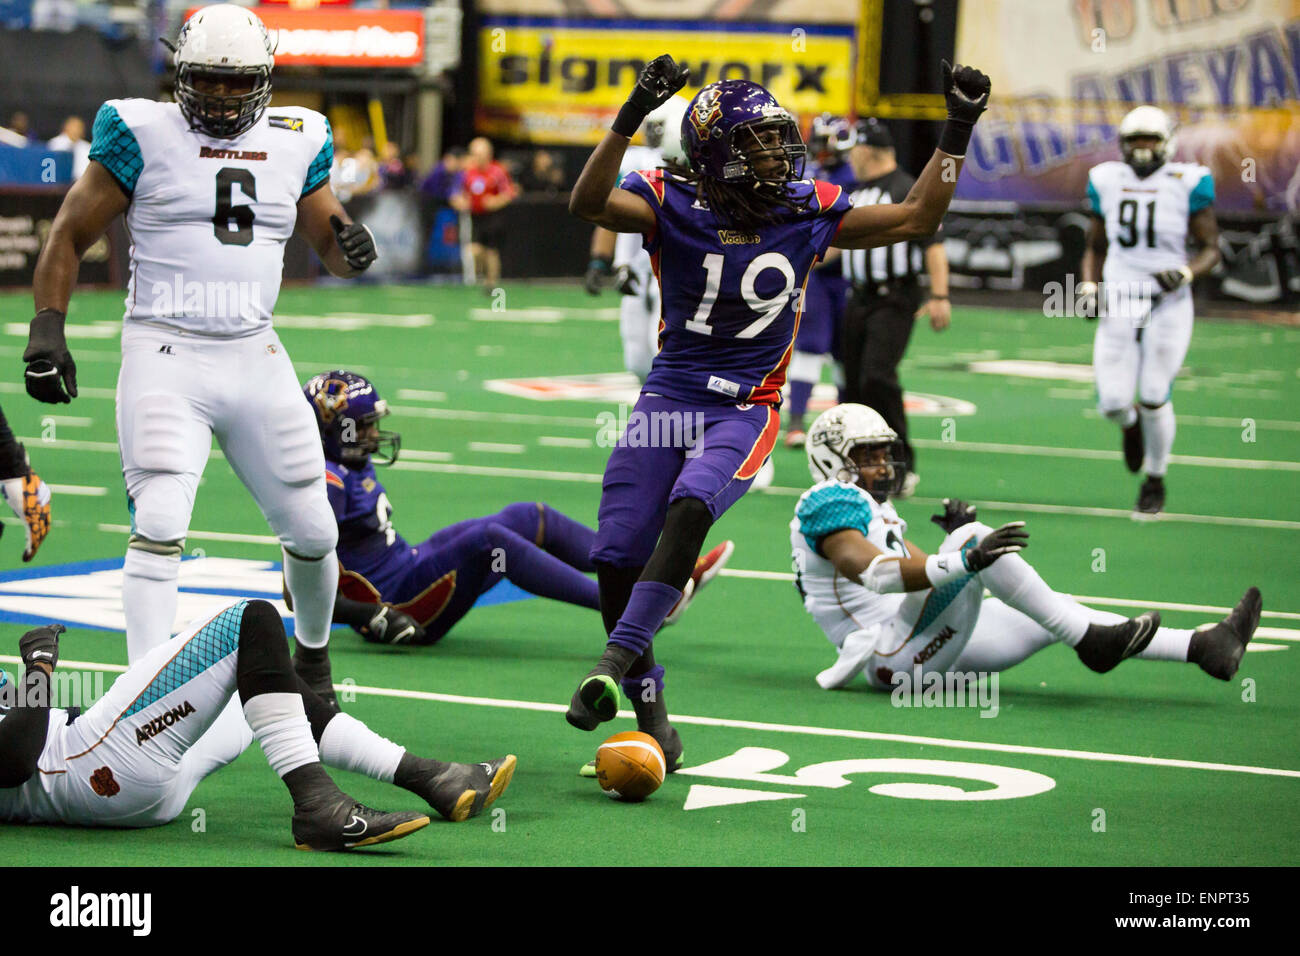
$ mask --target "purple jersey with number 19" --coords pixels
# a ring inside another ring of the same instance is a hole
[[[743,404],[778,405],[801,316],[803,291],[810,272],[828,249],[851,202],[842,187],[821,181],[805,180],[786,184],[787,195],[805,208],[775,213],[776,222],[753,231],[721,228],[714,214],[696,196],[694,187],[665,176],[661,169],[629,173],[620,186],[645,199],[656,215],[657,227],[643,238],[661,288],[660,348],[643,391],[694,405]]]

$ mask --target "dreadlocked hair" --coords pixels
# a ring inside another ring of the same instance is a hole
[[[753,182],[725,183],[708,176],[701,175],[679,164],[668,163],[666,169],[686,185],[694,186],[697,200],[704,201],[723,226],[744,230],[754,230],[776,222],[776,214],[783,210],[796,213],[809,210],[812,194],[800,201],[790,198],[784,184]]]

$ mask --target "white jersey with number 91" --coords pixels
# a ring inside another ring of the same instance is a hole
[[[1104,220],[1108,246],[1102,277],[1106,283],[1150,279],[1154,273],[1178,269],[1187,263],[1188,221],[1193,214],[1212,205],[1214,198],[1214,182],[1207,167],[1191,163],[1167,162],[1143,179],[1126,163],[1110,160],[1090,170],[1087,191],[1090,210]]]
[[[299,107],[269,108],[247,132],[222,140],[190,127],[176,104],[140,99],[106,101],[95,118],[90,158],[102,164],[131,199],[125,217],[131,241],[126,320],[144,320],[204,335],[243,336],[269,328],[281,281],[284,245],[295,228],[299,199],[327,184],[333,153],[331,129],[323,114]]]

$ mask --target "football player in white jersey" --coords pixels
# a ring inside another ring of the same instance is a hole
[[[1132,619],[1082,606],[1069,596],[1053,591],[1019,553],[1029,543],[1023,522],[1011,522],[995,530],[975,520],[975,507],[945,498],[945,512],[932,518],[947,534],[937,553],[928,555],[906,537],[907,525],[891,503],[905,474],[897,435],[877,412],[862,405],[842,404],[822,413],[808,433],[807,451],[810,470],[817,483],[799,499],[790,529],[796,585],[806,608],[838,651],[836,663],[816,676],[823,689],[843,687],[862,671],[873,688],[891,690],[897,673],[934,672],[990,673],[1004,670],[1057,641],[1072,647],[1087,667],[1104,674],[1129,657],[1194,662],[1210,675],[1226,681],[1234,675],[1261,613],[1260,592],[1251,587],[1224,621],[1189,631],[1160,627],[1160,614],[1151,611]]]
[[[424,827],[430,820],[424,812],[386,813],[365,807],[337,788],[321,764],[361,773],[417,794],[445,818],[458,822],[478,814],[505,791],[517,763],[513,755],[478,764],[447,763],[415,756],[348,715],[335,712],[294,674],[281,617],[267,601],[238,600],[148,653],[116,680],[108,693],[86,710],[58,707],[52,697],[62,624],[31,629],[19,642],[26,671],[17,685],[0,671],[0,822],[69,824],[85,826],[146,827],[164,825],[179,816],[200,780],[236,758],[255,738],[293,799],[292,834],[299,849],[340,850],[395,840]],[[246,715],[247,723],[217,720],[228,703]]]
[[[649,255],[642,247],[642,236],[634,233],[615,233],[597,226],[592,237],[592,258],[585,281],[586,290],[593,295],[599,293],[603,277],[613,269],[614,285],[620,294],[620,326],[625,368],[644,382],[658,349],[659,324],[661,318],[659,285]],[[681,146],[680,127],[690,101],[683,97],[674,96],[650,113],[643,122],[641,129],[647,146],[629,146],[623,158],[618,179],[620,183],[631,171],[661,168],[666,162],[685,166],[686,160]]]
[[[1099,412],[1122,428],[1124,461],[1131,472],[1145,471],[1146,478],[1139,491],[1134,517],[1148,519],[1163,511],[1166,496],[1164,480],[1177,428],[1171,398],[1173,383],[1189,347],[1193,321],[1192,283],[1219,263],[1218,228],[1213,210],[1214,184],[1210,171],[1202,165],[1169,161],[1174,148],[1171,122],[1163,110],[1141,105],[1121,121],[1119,136],[1123,161],[1104,162],[1090,170],[1087,191],[1089,212],[1093,217],[1082,262],[1079,295],[1088,317],[1100,316],[1094,344],[1094,362]],[[1189,259],[1187,249],[1189,238],[1198,249]]]
[[[25,360],[27,392],[42,402],[67,402],[77,395],[75,365],[65,342],[64,323],[80,257],[121,213],[132,241],[117,397],[117,428],[132,519],[123,586],[129,656],[133,661],[170,637],[176,612],[178,570],[196,493],[214,433],[233,470],[249,490],[283,546],[284,572],[295,610],[296,668],[316,691],[333,702],[327,644],[337,583],[336,526],[326,495],[324,462],[314,422],[271,320],[280,285],[285,242],[296,228],[334,276],[356,276],[377,258],[373,238],[364,226],[350,222],[328,183],[334,143],[325,116],[300,107],[269,108],[273,60],[267,32],[255,13],[225,3],[196,11],[182,27],[175,50],[177,103],[132,99],[107,101],[96,115],[89,168],[67,194],[35,269],[35,308]]]

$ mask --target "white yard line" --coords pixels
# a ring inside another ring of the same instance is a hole
[[[508,443],[478,442],[474,441],[469,443],[468,447],[471,452],[514,454],[523,454],[526,450],[526,446],[522,444]]]
[[[918,447],[980,453],[992,453],[1039,457],[1054,457],[1119,461],[1123,458],[1119,451],[1096,449],[1074,448],[982,442],[948,442],[932,439],[912,439],[912,444]],[[1250,470],[1283,471],[1300,471],[1300,462],[1237,458],[1226,458],[1175,454],[1170,457],[1171,463],[1202,467],[1211,467]]]
[[[670,719],[677,724],[718,727],[763,732],[930,746],[951,749],[1017,754],[1075,760],[1295,778],[1300,779],[1300,770],[1207,762],[1182,759],[1041,747],[912,735],[722,718],[672,714]],[[567,709],[565,704],[444,694],[429,692],[341,684],[335,686],[336,691],[391,698],[561,714]],[[124,672],[125,666],[63,660],[62,665],[69,668]],[[20,664],[22,658],[11,656],[0,656],[0,663]],[[635,716],[632,711],[620,711],[618,716],[627,719]]]
[[[539,445],[545,447],[589,448],[594,446],[593,440],[586,438],[573,438],[553,436],[539,436],[538,441]]]
[[[48,487],[53,494],[59,494],[75,496],[96,497],[103,497],[108,495],[108,489],[104,487],[56,484],[49,483]]]

